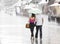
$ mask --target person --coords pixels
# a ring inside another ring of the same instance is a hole
[[[40,15],[36,15],[36,30],[35,37],[37,40],[38,36],[38,32],[40,29],[40,41],[42,38],[42,30],[43,18],[41,14]]]
[[[31,17],[29,18],[30,28],[31,35],[31,39],[34,39],[34,35],[33,31],[34,33],[35,21],[35,14],[32,13]]]

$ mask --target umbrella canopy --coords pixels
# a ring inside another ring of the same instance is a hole
[[[43,12],[37,8],[33,8],[29,10],[28,13],[31,13],[38,14]]]
[[[60,6],[60,4],[56,3],[53,4],[49,6]]]

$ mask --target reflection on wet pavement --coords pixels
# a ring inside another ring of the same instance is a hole
[[[35,40],[31,39],[31,44],[42,44],[42,40],[36,39]]]
[[[59,44],[60,44],[60,38],[59,40],[60,36],[60,33],[59,35],[60,31],[60,26],[56,25],[56,23],[54,22],[49,22],[47,21],[47,17],[45,16],[44,15],[45,19],[45,20],[42,31],[44,31],[42,33],[43,37],[41,38],[44,40],[40,41],[40,39],[36,40],[35,41],[35,37],[34,40],[31,40],[30,37],[30,30],[25,28],[25,25],[28,20],[26,17],[18,17],[14,16],[16,17],[10,16],[5,16],[7,17],[4,16],[2,17],[0,17],[0,44],[56,44],[54,43]],[[23,20],[23,21],[22,22],[22,20]],[[10,21],[11,21],[11,22],[10,23]]]
[[[34,44],[34,40],[32,38],[31,40],[31,44]]]
[[[35,44],[33,43],[38,44],[38,40],[31,40],[31,44]]]
[[[35,40],[35,43],[38,44],[38,40]]]

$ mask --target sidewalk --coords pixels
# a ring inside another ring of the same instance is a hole
[[[29,18],[17,16],[0,16],[0,44],[32,44],[30,37],[30,30],[25,28],[25,24],[27,23],[28,19]],[[60,31],[60,27],[59,29],[60,26],[59,26],[52,22],[48,22],[47,20],[47,16],[44,16],[45,20],[44,21],[43,28],[42,32],[43,30],[43,44],[60,44],[60,38],[59,40],[60,37],[60,33],[59,35]],[[40,44],[39,39],[38,40],[38,44]],[[37,44],[35,41],[34,39],[34,44]]]

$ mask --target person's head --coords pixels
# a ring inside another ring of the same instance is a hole
[[[35,17],[35,15],[36,14],[32,13],[31,17]]]

